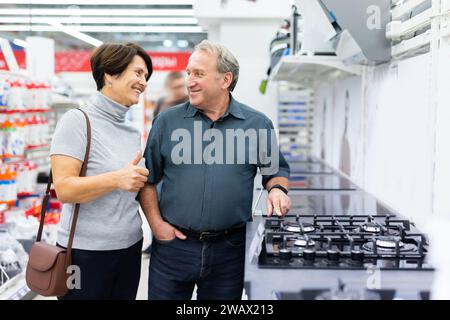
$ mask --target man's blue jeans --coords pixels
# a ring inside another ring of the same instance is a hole
[[[149,286],[148,299],[153,300],[161,299],[186,300],[191,299],[194,287],[197,284],[197,299],[201,300],[224,299],[240,300],[242,295],[244,273],[245,251],[245,227],[242,231],[229,235],[222,236],[212,241],[200,241],[189,237],[185,240],[176,239],[168,241],[160,241],[153,238],[149,270]]]

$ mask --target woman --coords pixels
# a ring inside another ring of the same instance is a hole
[[[98,91],[83,110],[88,114],[92,129],[91,148],[86,177],[79,177],[87,141],[86,122],[83,114],[78,110],[70,110],[59,121],[53,137],[50,154],[54,184],[59,200],[64,203],[58,234],[58,246],[67,247],[73,203],[81,203],[73,244],[72,263],[74,272],[71,290],[62,299],[135,299],[140,277],[142,241],[141,219],[138,210],[137,193],[147,180],[148,170],[144,168],[141,152],[140,133],[124,120],[129,107],[137,103],[140,95],[145,89],[153,70],[151,59],[144,50],[135,44],[103,44],[95,50],[91,58],[92,72]]]

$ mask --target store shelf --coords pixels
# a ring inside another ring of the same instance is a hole
[[[283,56],[271,74],[271,81],[285,81],[299,84],[308,85],[335,79],[343,76],[354,75],[360,75],[362,72],[362,67],[358,65],[346,66],[336,56]]]
[[[305,106],[308,104],[305,102],[279,102],[279,105],[284,107],[285,106]]]
[[[26,72],[25,70],[21,70],[18,72],[14,72],[6,70],[0,70],[0,76],[7,77],[20,78],[25,79],[29,79],[30,77]]]
[[[37,113],[43,113],[52,112],[52,109],[37,109],[19,110],[14,110],[4,109],[0,109],[0,114],[18,114]]]
[[[5,283],[0,287],[0,300],[22,300],[31,299],[36,295],[27,287],[25,279],[25,273],[20,273]]]
[[[24,192],[22,193],[18,193],[17,196],[18,198],[22,198],[31,197],[41,196],[41,194],[39,193],[32,193],[28,192]]]
[[[38,145],[30,145],[25,147],[25,151],[31,151],[38,150],[46,148],[47,148],[51,145],[48,143],[44,144]]]

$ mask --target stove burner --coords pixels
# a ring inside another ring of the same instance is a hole
[[[286,231],[300,233],[298,232],[302,232],[302,230],[299,223],[295,222],[288,222],[284,224],[284,228]],[[310,233],[314,231],[315,231],[315,227],[311,224],[307,223],[303,223],[303,233]]]
[[[300,237],[295,240],[294,245],[300,247],[310,247],[315,246],[315,241],[311,239],[308,239],[308,242],[305,238],[301,237]]]
[[[374,223],[366,223],[362,225],[362,229],[367,232],[373,233],[377,233],[381,232],[381,227],[378,225]]]
[[[395,245],[396,238],[394,237],[385,236],[381,236],[376,239],[376,243],[377,249],[383,252],[390,252],[395,253],[396,247],[396,243]],[[417,250],[417,246],[413,244],[409,243],[405,243],[401,241],[399,241],[399,248],[400,252],[418,251]],[[362,245],[362,248],[366,251],[373,252],[374,250],[373,246],[373,242],[367,242]]]
[[[395,249],[396,247],[396,239],[392,237],[379,237],[376,239],[376,243],[377,247],[385,249]],[[404,247],[404,243],[401,241],[399,241],[398,244],[399,247],[402,248]]]

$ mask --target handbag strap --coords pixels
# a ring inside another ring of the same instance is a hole
[[[44,199],[42,205],[40,217],[40,223],[36,241],[41,241],[45,217],[46,212],[48,203],[50,199],[50,190],[53,182],[52,171],[50,168],[50,173]],[[75,204],[71,227],[67,246],[66,263],[66,268],[70,265],[71,261],[71,253],[74,235],[76,227],[80,205],[79,203]],[[86,112],[78,108],[78,110],[82,112],[86,120],[87,132],[87,141],[85,155],[79,176],[82,177],[86,175],[87,169],[87,165],[89,157],[91,144],[91,127],[88,115],[87,116]]]

